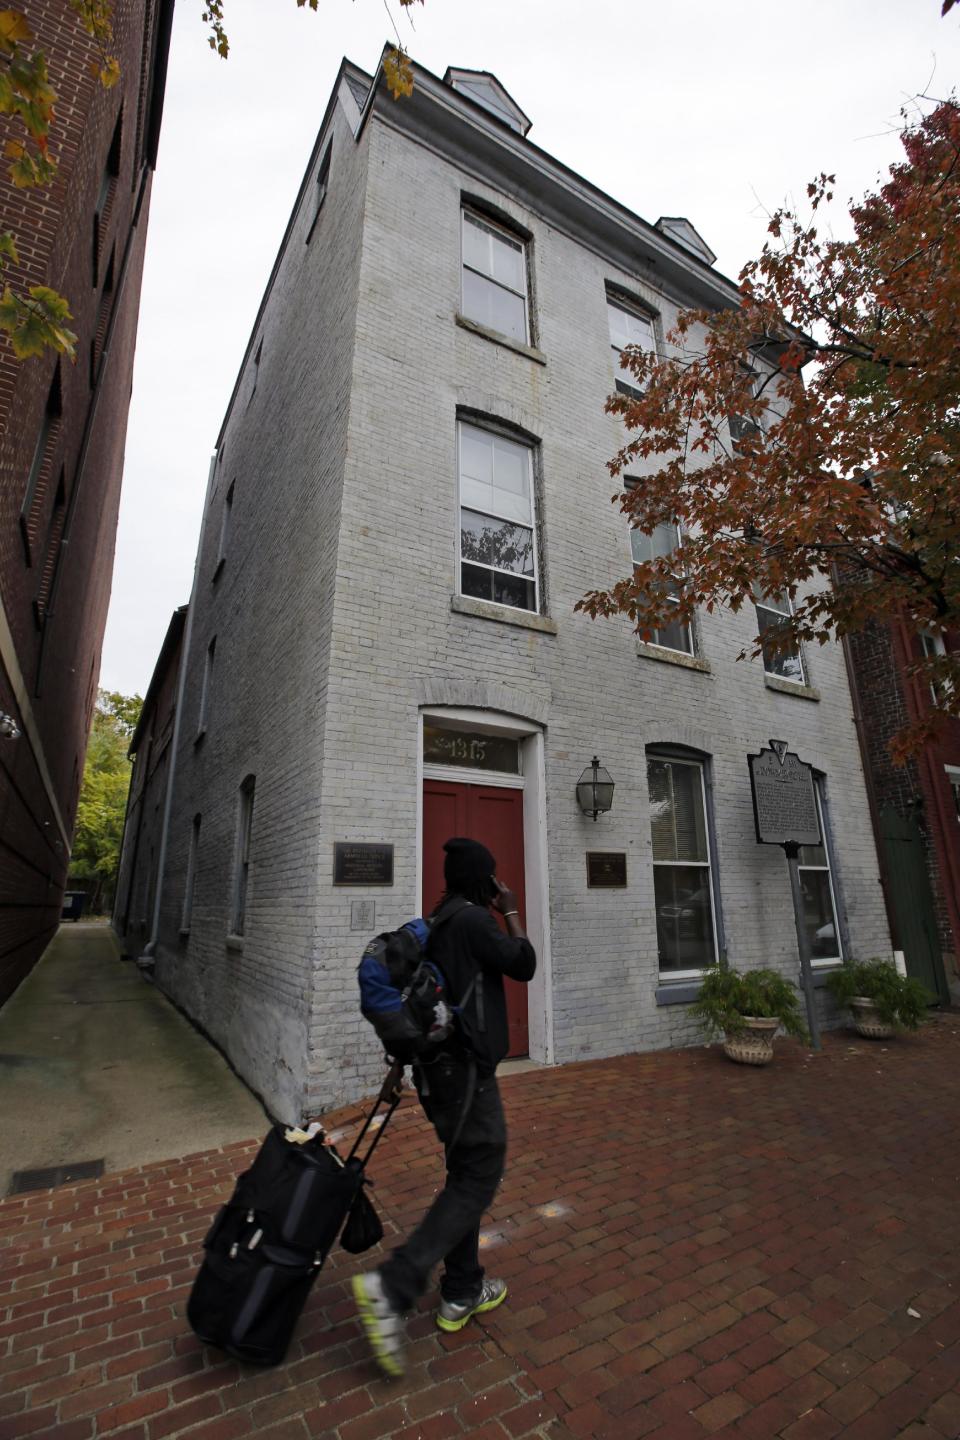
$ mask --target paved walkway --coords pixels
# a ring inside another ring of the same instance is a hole
[[[0,1196],[8,1193],[12,1172],[101,1159],[108,1172],[248,1137],[265,1126],[263,1109],[216,1051],[139,972],[133,963],[121,961],[114,937],[104,922],[63,924],[37,966],[0,1011]]]
[[[370,1362],[349,1301],[347,1282],[359,1262],[337,1251],[321,1275],[286,1363],[273,1372],[252,1372],[200,1345],[185,1328],[184,1305],[210,1215],[254,1150],[252,1142],[0,1204],[0,1282],[9,1308],[0,1324],[0,1440],[165,1440],[309,1440],[449,1440],[466,1434],[476,1440],[699,1440],[706,1436],[752,1440],[937,1440],[960,1435],[960,1146],[960,1017],[946,1014],[917,1037],[881,1045],[832,1034],[818,1058],[785,1041],[771,1069],[740,1068],[705,1050],[638,1056],[510,1076],[503,1085],[513,1137],[511,1167],[485,1234],[490,1266],[511,1285],[508,1303],[455,1337],[437,1333],[426,1307],[411,1321],[410,1372],[403,1382],[381,1380]],[[441,1177],[435,1147],[413,1104],[401,1109],[375,1160],[376,1197],[391,1235],[414,1220]]]

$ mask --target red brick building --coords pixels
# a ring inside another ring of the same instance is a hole
[[[99,674],[101,647],[109,600],[152,173],[156,160],[173,0],[115,0],[113,52],[121,63],[121,80],[105,90],[96,76],[97,51],[63,0],[26,0],[27,18],[57,94],[51,148],[60,165],[50,192],[14,190],[3,167],[0,176],[0,212],[16,236],[22,264],[8,276],[18,288],[43,282],[69,298],[78,340],[76,363],[51,355],[19,363],[0,339],[0,712],[19,735],[0,734],[0,1002],[9,995],[38,959],[58,922],[84,757]]]
[[[917,759],[904,766],[893,765],[888,744],[897,730],[920,717],[933,703],[929,687],[906,671],[921,654],[921,644],[937,650],[943,643],[930,636],[921,641],[904,625],[872,626],[847,641],[852,684],[890,923],[895,946],[904,952],[908,972],[923,981],[942,1004],[960,996],[960,721],[951,719]]]

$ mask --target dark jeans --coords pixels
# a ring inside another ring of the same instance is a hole
[[[449,1147],[461,1115],[468,1084],[469,1066],[461,1057],[443,1056],[424,1068],[426,1086],[415,1071],[420,1101],[446,1151],[446,1184],[408,1240],[395,1250],[379,1271],[389,1301],[400,1311],[408,1310],[426,1289],[433,1265],[444,1260],[440,1289],[444,1300],[460,1302],[476,1299],[482,1287],[484,1271],[479,1262],[478,1245],[481,1218],[493,1198],[503,1174],[506,1149],[506,1127],[496,1076],[477,1079],[474,1096],[455,1147]]]

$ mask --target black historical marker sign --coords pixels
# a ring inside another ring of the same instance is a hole
[[[770,748],[748,757],[752,789],[757,839],[759,843],[783,845],[789,844],[814,845],[821,843],[821,837],[814,781],[811,767],[788,749],[788,741],[770,740]]]
[[[334,867],[333,884],[338,885],[368,885],[387,886],[393,884],[393,862],[394,848],[392,844],[352,842],[334,842]]]
[[[624,888],[627,884],[626,854],[622,852],[586,852],[588,888]]]

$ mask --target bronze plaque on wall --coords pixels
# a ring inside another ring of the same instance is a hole
[[[622,888],[627,886],[626,853],[596,852],[586,852],[587,870],[587,882],[589,888]]]
[[[334,842],[334,865],[333,884],[338,885],[372,885],[385,886],[393,884],[393,858],[394,848],[392,844],[353,842]]]

